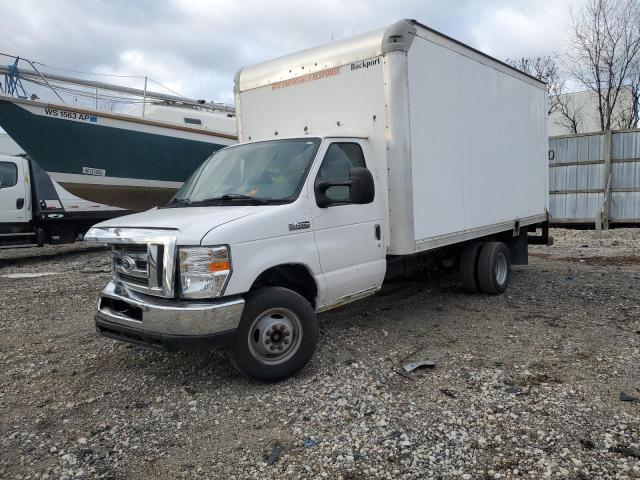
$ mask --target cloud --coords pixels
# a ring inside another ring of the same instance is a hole
[[[484,11],[471,28],[471,42],[477,45],[480,50],[486,51],[500,59],[527,56],[539,56],[563,52],[565,48],[565,41],[568,23],[570,19],[570,8],[577,2],[570,0],[557,0],[553,2],[543,1],[527,1],[509,2]]]
[[[234,74],[240,67],[389,24],[400,18],[413,18],[501,59],[530,55],[542,55],[563,49],[569,5],[580,0],[489,0],[485,1],[463,0],[452,2],[409,0],[392,2],[379,0],[328,0],[302,3],[297,0],[264,1],[182,0],[165,1],[147,0],[51,0],[44,2],[33,0],[10,1],[0,0],[0,18],[4,19],[0,33],[0,51],[30,58],[53,66],[104,74],[149,76],[162,84],[187,96],[231,103]],[[143,79],[118,79],[140,89]]]

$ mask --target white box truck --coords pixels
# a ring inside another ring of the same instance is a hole
[[[430,258],[459,266],[465,291],[498,294],[506,289],[512,264],[527,262],[527,232],[548,219],[546,88],[542,82],[412,20],[403,20],[379,30],[296,53],[240,70],[234,79],[240,144],[216,152],[194,173],[166,206],[99,224],[86,234],[88,239],[113,245],[114,280],[102,291],[95,320],[98,332],[111,338],[169,349],[209,348],[220,341],[227,346],[232,362],[243,374],[263,379],[279,379],[295,373],[311,359],[319,335],[315,314],[376,293],[385,279],[399,275]]]

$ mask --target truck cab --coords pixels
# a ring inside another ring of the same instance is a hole
[[[355,137],[301,137],[245,143],[218,151],[194,173],[166,206],[97,225],[87,233],[87,239],[113,245],[114,278],[101,295],[96,322],[99,333],[115,338],[174,349],[210,348],[213,343],[227,343],[234,363],[243,373],[271,380],[292,374],[309,360],[314,351],[317,331],[314,314],[374,293],[381,287],[386,268],[386,248],[383,236],[384,208],[380,193],[376,195],[375,172],[369,169],[367,140]]]
[[[47,243],[53,244],[70,243],[80,238],[94,223],[128,213],[128,211],[115,207],[111,207],[86,201],[71,194],[54,181],[36,162],[25,155],[0,155],[0,248],[7,248],[41,246]]]
[[[31,191],[29,177],[29,167],[28,162],[24,157],[0,156],[0,223],[5,225],[16,224],[19,226],[25,225],[30,220],[31,206],[31,202],[27,201],[31,196]]]
[[[32,214],[31,189],[29,164],[26,158],[18,156],[0,156],[0,235],[6,236],[23,234],[28,232]]]

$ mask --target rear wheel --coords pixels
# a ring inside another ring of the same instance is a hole
[[[485,293],[490,294],[501,294],[506,290],[510,278],[511,266],[509,251],[506,245],[501,242],[488,242],[483,245],[478,258],[478,279],[481,290]]]
[[[473,242],[465,247],[460,258],[460,275],[462,282],[464,291],[468,293],[476,293],[480,291],[480,288],[478,280],[478,260],[483,244],[479,242]]]
[[[302,368],[313,357],[318,337],[318,329],[314,311],[308,301],[293,291],[279,287],[268,287],[250,294],[247,299],[237,335],[230,347],[229,353],[232,364],[244,375],[259,379],[272,381],[282,379],[292,375]]]

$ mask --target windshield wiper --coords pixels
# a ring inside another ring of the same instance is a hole
[[[195,201],[190,204],[198,203],[196,204],[204,203],[220,201],[239,200],[250,201],[254,203],[262,205],[267,204],[270,199],[266,199],[258,198],[252,196],[240,194],[225,194],[219,197],[213,197]]]
[[[174,198],[165,205],[183,204],[186,205],[190,205],[191,203],[192,202],[188,199],[182,199]]]

